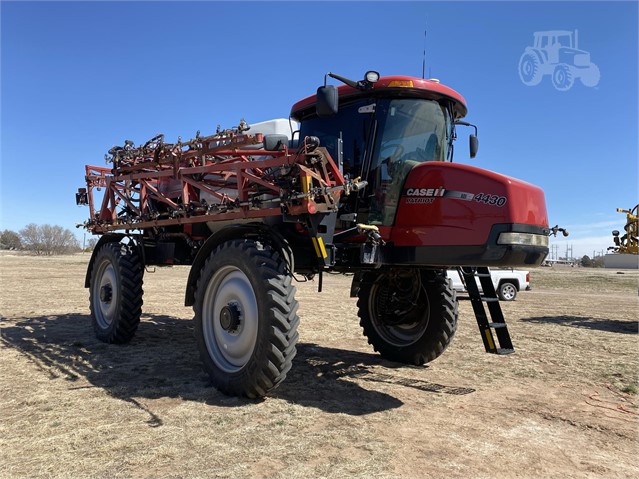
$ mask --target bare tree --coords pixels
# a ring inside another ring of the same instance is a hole
[[[44,247],[41,229],[39,226],[34,223],[30,223],[22,229],[19,233],[23,246],[25,250],[33,252],[38,255],[43,254],[43,249]]]
[[[96,248],[95,247],[97,243],[97,238],[89,238],[86,243],[86,251],[91,251]]]
[[[57,225],[38,225],[31,223],[19,232],[25,250],[31,251],[38,255],[43,255],[64,254],[71,253],[80,249],[79,242],[72,232]]]
[[[21,243],[20,236],[15,232],[8,229],[0,232],[0,249],[18,250],[21,249],[22,244]]]

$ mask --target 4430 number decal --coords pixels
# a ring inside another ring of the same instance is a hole
[[[490,205],[501,207],[505,205],[507,201],[507,197],[481,193],[477,193],[472,200],[479,202]]]
[[[436,188],[408,188],[402,191],[402,196],[407,197],[406,204],[432,204],[435,200],[440,198],[445,199],[451,199],[467,201],[474,201],[493,206],[502,207],[508,202],[506,197],[483,192],[475,194],[470,192],[458,191],[445,189],[443,186]]]

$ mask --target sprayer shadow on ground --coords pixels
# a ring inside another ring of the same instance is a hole
[[[536,317],[521,318],[521,321],[533,323],[544,323],[588,329],[614,333],[627,334],[639,334],[639,323],[613,319],[599,319],[583,316],[538,316]]]
[[[163,315],[144,315],[136,337],[127,345],[105,344],[94,338],[88,315],[66,314],[67,315],[42,316],[19,320],[14,325],[2,328],[2,341],[4,345],[18,350],[53,380],[62,379],[69,381],[69,389],[92,387],[103,388],[112,396],[146,410],[135,398],[157,399],[163,397],[179,398],[221,406],[242,406],[254,402],[223,395],[210,386],[207,375],[203,373],[193,339],[193,327],[190,321]],[[374,390],[378,384],[397,385],[432,393],[460,395],[475,392],[470,388],[458,388],[399,376],[392,370],[400,365],[383,360],[378,355],[325,347],[308,343],[300,343],[293,367],[286,380],[271,396],[296,404],[315,408],[331,413],[343,413],[351,415],[363,415],[401,407],[402,401],[386,393]],[[154,426],[161,425],[161,420],[148,410],[150,417],[149,423]]]

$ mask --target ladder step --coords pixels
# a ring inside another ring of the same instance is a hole
[[[464,279],[469,298],[470,299],[477,323],[479,327],[486,352],[494,354],[503,355],[514,353],[514,349],[510,337],[493,283],[490,279],[491,275],[487,267],[478,267],[476,271],[467,274],[460,269]],[[484,303],[487,303],[488,313],[485,309]],[[479,293],[480,285],[484,293]],[[476,277],[480,278],[480,281],[475,280]]]
[[[473,300],[477,300],[482,301],[487,303],[492,302],[499,302],[499,299],[495,297],[489,297],[481,296],[481,295],[477,298],[471,295],[468,296],[470,297],[460,297],[459,299]]]
[[[499,302],[499,299],[495,297],[489,297],[481,296],[481,300],[488,303],[489,302]]]
[[[500,300],[497,298],[493,298],[485,297],[481,296],[480,299],[481,301],[488,302],[497,302]],[[469,296],[458,296],[457,299],[460,300],[464,301],[466,300],[470,300],[475,299]]]
[[[496,328],[494,329],[501,328],[505,328],[507,327],[506,323],[496,323],[492,322],[494,323],[488,323],[488,326],[491,328]]]

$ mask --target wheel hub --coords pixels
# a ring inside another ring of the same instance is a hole
[[[219,318],[220,324],[223,329],[228,332],[236,332],[240,325],[240,312],[236,303],[229,303],[221,309]]]
[[[416,317],[421,315],[419,304],[419,297],[421,293],[421,279],[419,275],[412,272],[406,275],[396,275],[380,285],[378,293],[376,308],[379,314],[379,319],[389,326],[397,326],[415,323]]]
[[[99,295],[100,299],[101,302],[106,303],[110,303],[112,299],[113,293],[112,286],[109,284],[104,284],[100,289]]]

